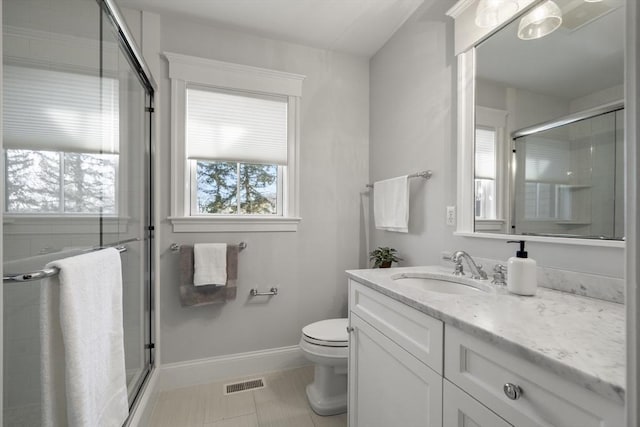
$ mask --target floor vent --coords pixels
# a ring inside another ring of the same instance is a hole
[[[265,382],[263,378],[258,378],[237,383],[229,384],[224,384],[224,394],[226,395],[235,393],[260,389],[265,387]]]

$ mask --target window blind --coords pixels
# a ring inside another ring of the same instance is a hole
[[[249,163],[287,165],[287,97],[263,97],[194,88],[186,88],[186,138],[187,156],[190,159],[222,161],[233,161]]]
[[[492,129],[476,128],[475,149],[475,177],[482,179],[496,179],[496,131]]]
[[[117,153],[119,149],[119,116],[118,81],[115,79],[77,73],[11,65],[5,65],[3,80],[3,118],[4,122],[3,135],[5,148],[86,153]]]

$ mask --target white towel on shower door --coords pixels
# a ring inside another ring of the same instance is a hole
[[[110,248],[51,262],[46,266],[60,268],[59,275],[42,280],[41,299],[41,357],[43,426],[98,427],[105,426],[121,426],[128,415],[128,405],[124,354],[122,296],[122,278],[120,254],[116,249]]]
[[[376,182],[374,182],[374,215],[375,225],[377,229],[390,231],[408,233],[409,207],[409,190],[408,175]]]

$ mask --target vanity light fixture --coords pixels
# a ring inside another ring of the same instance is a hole
[[[592,3],[602,2],[604,0],[584,0],[585,2]]]
[[[525,40],[531,40],[541,38],[555,31],[562,23],[562,11],[555,2],[551,0],[547,0],[522,17],[518,27],[518,38]]]
[[[475,22],[478,27],[483,28],[492,28],[503,22],[517,12],[519,8],[518,1],[516,0],[480,0],[476,12]]]

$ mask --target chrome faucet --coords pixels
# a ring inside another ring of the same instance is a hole
[[[488,279],[487,273],[483,270],[481,265],[476,264],[470,255],[464,251],[457,251],[452,254],[450,259],[455,265],[454,275],[464,275],[464,268],[463,270],[462,260],[465,259],[471,271],[471,278],[477,280],[484,280]]]
[[[493,272],[493,279],[491,283],[494,284],[503,286],[506,285],[506,275],[507,269],[504,265],[500,264],[496,264],[494,267]]]

